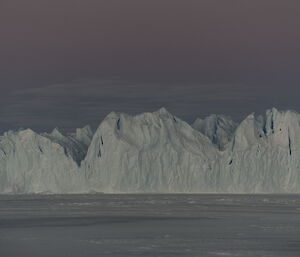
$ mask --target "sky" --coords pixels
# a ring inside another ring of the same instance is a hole
[[[70,132],[73,128],[91,124],[95,129],[109,112],[116,111],[134,114],[146,111],[154,111],[163,106],[176,116],[190,122],[199,117],[204,117],[212,113],[229,115],[239,121],[252,112],[260,113],[274,106],[280,109],[293,109],[300,112],[300,89],[300,0],[113,0],[0,0],[0,131],[22,127],[29,127],[39,131],[51,131],[55,126]]]

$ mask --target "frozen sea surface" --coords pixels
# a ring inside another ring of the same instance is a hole
[[[113,195],[100,194],[96,195],[12,195],[0,196],[0,257],[18,256],[39,257],[79,257],[107,256],[111,257],[126,256],[155,256],[159,257],[176,256],[197,256],[201,257],[220,256],[231,256],[300,257],[300,195],[294,195],[180,195]]]

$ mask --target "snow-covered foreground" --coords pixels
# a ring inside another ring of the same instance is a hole
[[[280,112],[274,108],[259,116],[252,114],[247,117],[238,125],[227,116],[212,115],[204,119],[197,119],[191,126],[162,108],[156,112],[132,116],[121,113],[110,113],[99,126],[94,134],[88,126],[72,134],[64,135],[56,129],[51,133],[38,134],[31,130],[9,131],[0,137],[0,193],[83,193],[94,192],[117,193],[199,193],[203,192],[258,193],[300,193],[300,114],[292,111]]]
[[[64,257],[68,256],[77,257],[90,256],[119,257],[145,256],[149,257],[200,256],[210,257],[227,256],[254,257],[258,256],[271,257],[295,257],[300,255],[300,195],[178,195],[90,195],[24,195],[20,196],[8,195],[0,195],[0,256],[11,257],[19,256],[42,257]]]

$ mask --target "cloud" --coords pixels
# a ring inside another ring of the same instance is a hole
[[[74,81],[69,83],[53,84],[46,86],[12,90],[4,96],[0,97],[1,100],[0,121],[22,127],[32,127],[38,130],[48,130],[56,126],[66,130],[89,123],[96,127],[107,114],[112,111],[127,112],[133,114],[148,111],[153,111],[163,106],[170,110],[174,114],[186,120],[190,121],[199,116],[207,115],[211,112],[218,112],[218,108],[212,108],[215,106],[220,108],[220,103],[240,101],[251,96],[252,89],[248,86],[219,84],[202,84],[190,83],[185,85],[173,83],[148,83],[127,81],[111,80],[99,80],[92,79]]]

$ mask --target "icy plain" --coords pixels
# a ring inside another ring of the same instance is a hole
[[[4,195],[0,196],[0,256],[7,257],[25,256],[36,257],[103,257],[131,257],[135,256],[152,257],[218,257],[222,256],[257,257],[300,257],[300,195],[214,195],[204,194],[192,195],[188,194],[148,195],[125,195],[88,194],[90,195]]]

